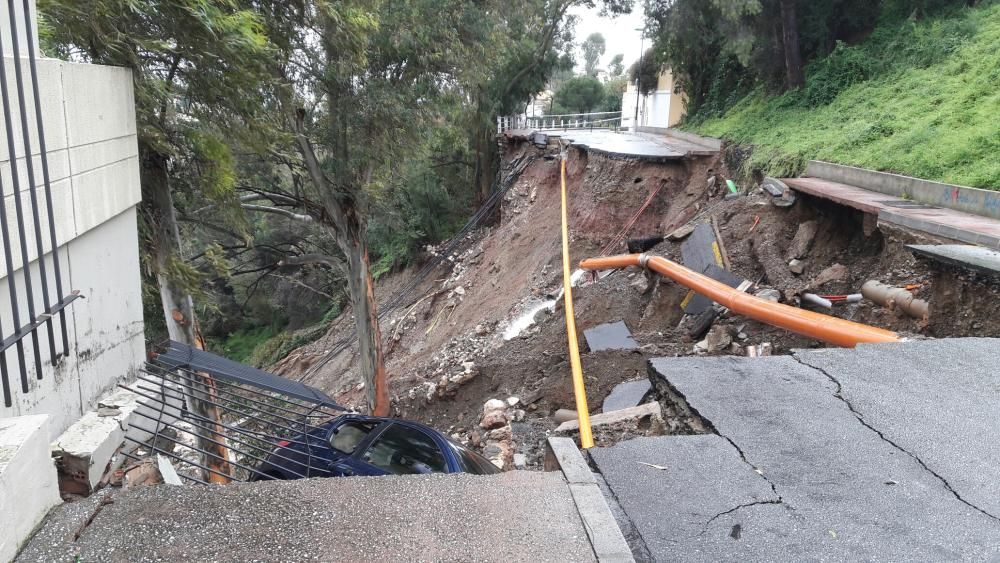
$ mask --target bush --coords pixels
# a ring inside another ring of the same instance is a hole
[[[834,49],[828,56],[817,61],[808,68],[808,78],[805,88],[799,94],[807,107],[815,107],[828,104],[834,100],[839,94],[851,86],[869,79],[872,75],[873,65],[872,61],[863,48],[850,47],[838,40]]]

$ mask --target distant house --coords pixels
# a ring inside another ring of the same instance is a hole
[[[661,72],[658,78],[656,89],[648,94],[639,96],[635,83],[630,83],[623,94],[622,103],[622,127],[634,130],[636,114],[638,108],[638,127],[664,128],[676,125],[685,116],[686,97],[677,84],[670,70],[668,69]]]

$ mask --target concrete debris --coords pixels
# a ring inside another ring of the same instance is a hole
[[[571,420],[576,420],[578,417],[576,410],[564,409],[559,409],[555,411],[552,417],[557,424],[561,424]]]
[[[638,406],[590,416],[590,421],[596,446],[608,446],[626,439],[642,436],[662,435],[665,430],[660,404],[655,401]],[[552,432],[554,436],[578,437],[579,425],[577,420],[571,420],[563,423]]]
[[[761,189],[773,197],[781,197],[789,187],[779,180],[774,178],[765,177],[760,185]]]
[[[732,343],[732,336],[730,327],[723,325],[714,325],[709,331],[705,339],[705,344],[706,352],[711,353],[717,353],[727,349]]]
[[[523,420],[525,414],[523,410],[511,408],[520,401],[510,402],[517,397],[511,397],[507,401],[496,399],[489,399],[483,406],[483,413],[480,423],[480,427],[487,431],[483,440],[483,455],[498,467],[504,470],[510,470],[513,466],[515,447],[513,436],[513,430],[509,423],[513,420]],[[470,435],[470,442],[474,444],[479,441],[478,435],[475,440]]]
[[[515,453],[513,456],[513,464],[515,469],[522,470],[526,468],[527,464],[527,455],[519,453]]]
[[[804,273],[805,269],[805,262],[798,259],[791,259],[788,265],[789,269],[792,273],[796,275],[800,275]]]
[[[755,293],[755,297],[769,301],[776,302],[780,302],[781,298],[781,292],[775,289],[769,288],[759,290]]]
[[[806,289],[813,289],[818,288],[827,283],[837,281],[844,281],[849,275],[849,271],[847,267],[838,263],[826,268],[810,281]]]
[[[477,336],[484,336],[489,333],[490,329],[484,324],[479,324],[475,326],[474,331]]]
[[[653,284],[651,284],[649,279],[645,274],[635,276],[635,278],[630,284],[631,287],[641,294],[646,294],[651,288]]]
[[[772,344],[767,342],[754,346],[746,346],[746,355],[749,357],[756,357],[771,356],[773,349]]]
[[[692,224],[688,224],[680,227],[671,232],[667,237],[668,240],[673,241],[679,241],[684,239],[690,235],[695,229],[696,225]]]
[[[790,244],[788,259],[800,259],[807,256],[814,242],[819,226],[818,220],[809,220],[799,224],[798,228]]]

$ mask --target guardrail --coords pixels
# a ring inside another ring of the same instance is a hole
[[[520,115],[514,116],[497,116],[497,133],[501,134],[506,131],[520,129],[528,129],[540,131],[552,131],[605,129],[615,131],[621,130],[621,112],[602,112],[550,115],[536,117]]]

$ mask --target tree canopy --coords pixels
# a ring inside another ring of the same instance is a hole
[[[581,47],[585,64],[585,73],[589,76],[596,77],[599,70],[598,66],[600,62],[600,58],[604,55],[606,48],[606,42],[604,37],[599,31],[591,34],[582,42]]]

